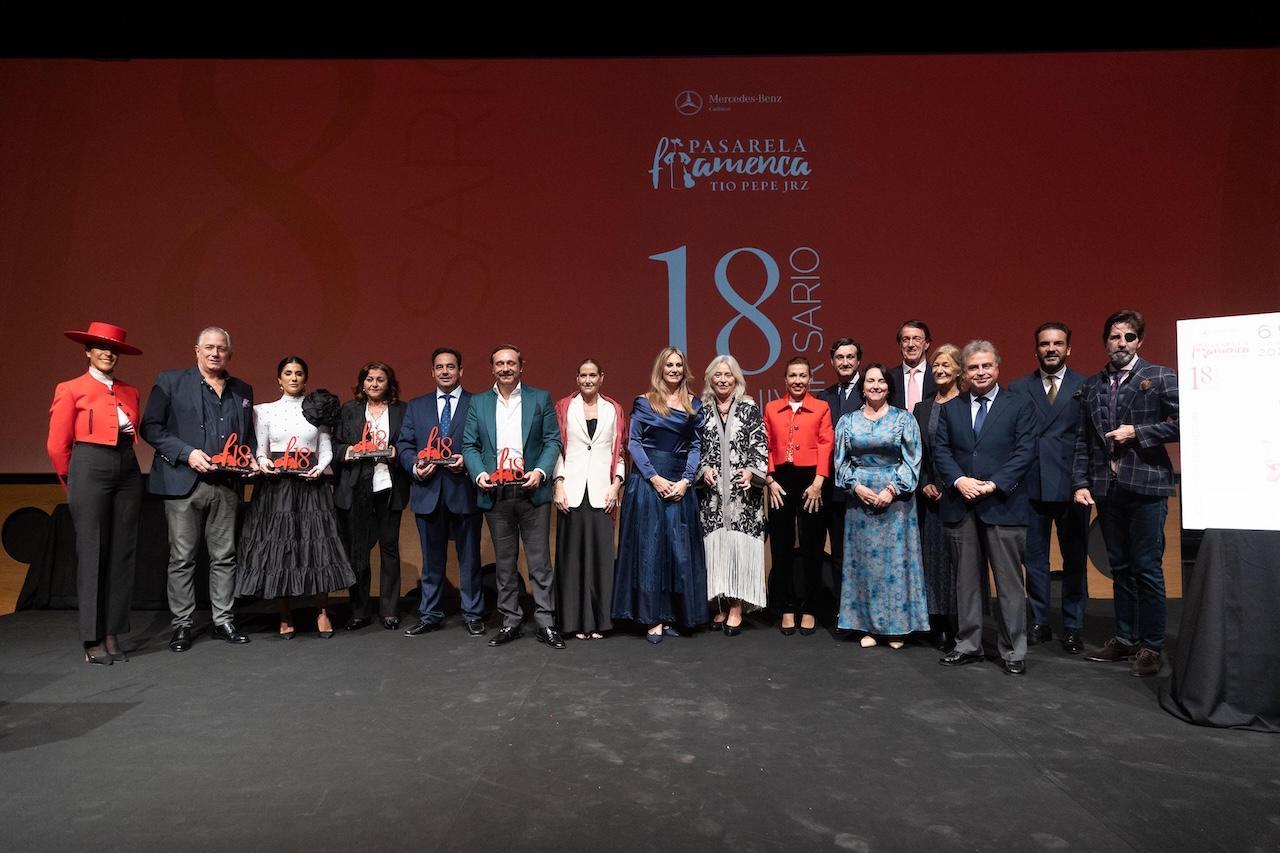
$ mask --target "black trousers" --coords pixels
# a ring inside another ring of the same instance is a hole
[[[772,563],[769,581],[771,606],[783,613],[814,613],[821,586],[820,576],[827,528],[826,512],[821,509],[815,513],[805,512],[803,493],[814,481],[816,467],[782,464],[775,469],[772,475],[786,493],[781,509],[769,509],[768,524]],[[801,555],[800,569],[794,566],[793,551],[798,536]]]
[[[358,483],[353,493],[351,510],[343,512],[348,553],[357,582],[349,590],[353,617],[372,617],[370,552],[376,544],[380,549],[380,573],[379,616],[386,618],[397,616],[401,582],[399,540],[402,509],[391,510],[390,505],[394,490],[390,488],[375,493],[368,490],[371,481]]]
[[[87,643],[98,643],[106,635],[124,634],[130,630],[129,613],[133,595],[138,529],[142,495],[142,480],[133,449],[132,436],[122,435],[116,447],[79,442],[73,447],[68,476],[68,501],[75,531],[77,555],[77,588],[80,638]]]

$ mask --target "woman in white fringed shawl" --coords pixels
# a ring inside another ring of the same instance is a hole
[[[700,517],[706,557],[708,598],[716,603],[711,625],[713,630],[723,630],[728,637],[741,634],[744,612],[764,607],[767,599],[764,569],[764,485],[767,469],[766,432],[760,409],[747,394],[743,372],[733,356],[717,355],[707,367],[702,398],[707,408],[701,434],[702,454],[699,478]]]

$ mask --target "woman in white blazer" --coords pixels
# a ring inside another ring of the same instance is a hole
[[[557,401],[556,412],[563,441],[562,450],[554,471],[554,503],[558,510],[556,570],[557,612],[561,632],[581,640],[602,638],[613,625],[610,618],[614,553],[614,521],[625,477],[624,449],[627,432],[623,410],[616,401],[598,393],[605,375],[598,361],[589,357],[579,365],[577,375],[578,392]]]

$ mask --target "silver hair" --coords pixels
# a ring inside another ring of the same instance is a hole
[[[704,388],[701,396],[705,404],[710,405],[716,404],[717,400],[712,384],[712,375],[721,364],[725,364],[733,375],[736,382],[732,397],[735,402],[746,395],[746,384],[744,374],[739,364],[733,356],[725,354],[715,356],[704,371]]]
[[[198,335],[195,346],[199,346],[202,339],[206,334],[220,334],[225,337],[226,343],[227,351],[232,353],[232,336],[223,328],[215,326],[205,327]]]
[[[1001,362],[1001,357],[999,352],[995,345],[988,340],[980,339],[975,339],[966,344],[961,353],[961,360],[960,365],[962,369],[972,355],[981,352],[989,352],[993,354],[997,367]]]

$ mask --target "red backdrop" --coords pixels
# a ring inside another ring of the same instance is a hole
[[[1102,362],[1099,324],[1116,307],[1137,307],[1148,315],[1147,355],[1172,364],[1177,318],[1272,310],[1280,304],[1280,51],[739,59],[492,61],[16,61],[0,63],[0,241],[5,423],[0,472],[48,471],[43,446],[52,385],[84,369],[83,355],[60,332],[99,319],[124,325],[146,355],[122,362],[119,375],[147,391],[157,370],[192,364],[193,337],[205,324],[225,325],[235,336],[233,372],[256,385],[259,401],[275,398],[274,364],[283,354],[303,354],[312,364],[312,383],[348,397],[358,364],[376,358],[395,365],[408,395],[428,389],[427,353],[441,343],[463,349],[468,388],[488,386],[487,354],[495,342],[516,341],[526,350],[526,381],[567,394],[579,356],[595,354],[606,366],[605,391],[624,400],[644,390],[653,356],[682,326],[698,375],[723,340],[748,369],[753,392],[779,387],[784,360],[797,351],[820,360],[831,340],[847,333],[862,341],[868,359],[895,360],[894,330],[908,316],[929,320],[936,343],[988,336],[1005,350],[1005,380],[1033,368],[1031,332],[1042,319],[1062,319],[1077,330],[1073,366],[1091,372]]]

